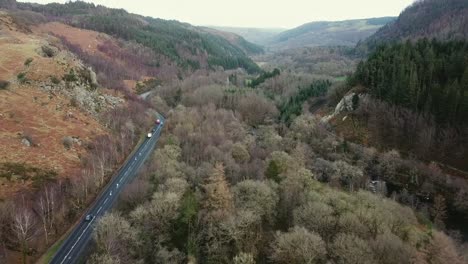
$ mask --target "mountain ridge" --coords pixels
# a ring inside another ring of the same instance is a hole
[[[179,65],[185,71],[192,71],[200,69],[211,69],[220,66],[226,69],[244,68],[249,72],[258,72],[260,68],[248,57],[250,53],[262,52],[261,48],[244,40],[239,35],[236,41],[230,41],[221,34],[214,34],[203,29],[189,24],[173,20],[166,20],[142,16],[130,13],[122,9],[114,9],[88,3],[77,1],[63,4],[52,3],[44,5],[18,2],[14,5],[18,10],[31,11],[44,16],[50,21],[58,21],[75,27],[97,31],[128,41],[134,41],[151,49],[157,54],[162,55]],[[184,41],[175,41],[184,37]],[[10,2],[9,6],[13,6]]]
[[[319,21],[307,23],[300,26],[280,33],[271,39],[267,46],[277,49],[283,49],[303,47],[324,46],[355,46],[359,41],[368,37],[377,31],[381,27],[395,19],[395,17],[382,17],[378,18],[357,19],[338,21]]]
[[[431,39],[435,38],[442,41],[449,40],[466,40],[468,37],[468,1],[462,0],[448,0],[444,1],[428,0],[422,0],[417,2],[406,8],[394,22],[388,24],[380,29],[374,34],[358,45],[358,48],[363,49],[369,48],[372,49],[381,44],[405,40],[415,40],[425,38]]]

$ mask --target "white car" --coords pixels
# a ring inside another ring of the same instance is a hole
[[[88,214],[87,216],[86,214],[85,221],[87,221],[88,222],[92,220],[94,217],[92,214]]]

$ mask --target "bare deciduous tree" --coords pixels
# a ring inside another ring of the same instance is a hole
[[[34,225],[36,224],[36,220],[34,214],[27,208],[23,206],[17,210],[14,216],[14,220],[12,228],[15,234],[17,239],[21,246],[23,264],[27,264],[27,255],[29,250],[28,243],[35,235]]]
[[[293,264],[310,263],[319,263],[325,259],[326,255],[326,245],[319,235],[304,228],[300,227],[295,227],[286,233],[277,233],[275,241],[272,244],[273,251],[271,257],[274,263],[284,264],[289,263]]]
[[[49,242],[49,232],[53,229],[54,223],[54,218],[56,202],[56,197],[54,188],[52,186],[46,187],[42,191],[42,192],[37,203],[38,213],[41,220],[45,238],[46,246]]]

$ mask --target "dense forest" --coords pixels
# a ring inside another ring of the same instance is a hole
[[[226,78],[225,74],[217,73],[207,76],[195,76],[158,90],[151,100],[155,107],[166,113],[168,122],[159,147],[147,168],[125,191],[117,211],[100,219],[95,233],[96,249],[89,263],[141,262],[141,263],[304,263],[411,263],[412,261],[438,263],[462,263],[457,246],[443,233],[432,228],[432,220],[443,230],[446,217],[446,201],[438,194],[436,205],[420,202],[418,197],[407,192],[395,192],[392,199],[385,198],[388,189],[382,183],[374,187],[375,194],[364,190],[369,189],[369,179],[376,173],[384,178],[399,177],[407,171],[420,176],[420,184],[439,175],[437,170],[429,170],[421,163],[403,160],[396,152],[378,153],[373,149],[346,142],[330,133],[317,118],[310,114],[301,114],[292,120],[290,128],[280,133],[278,120],[279,112],[275,103],[264,95],[264,91],[271,90],[267,83],[255,89],[220,85]],[[308,88],[320,94],[327,82],[318,82]],[[315,96],[315,92],[298,92],[290,101],[301,101],[305,93]],[[420,211],[416,213],[396,200]]]
[[[277,60],[262,70],[246,55],[262,50],[240,39],[237,46],[221,36],[184,23],[143,17],[79,1],[45,5],[19,3],[9,0],[6,6],[37,14],[50,21],[61,21],[77,27],[103,32],[118,38],[115,42],[109,40],[99,45],[96,50],[107,56],[97,56],[57,35],[55,48],[70,51],[85,64],[94,68],[99,86],[89,90],[113,87],[124,92],[127,102],[98,115],[109,131],[109,135],[97,137],[86,145],[90,154],[81,158],[82,166],[72,180],[42,182],[28,204],[22,201],[0,201],[0,262],[7,248],[35,258],[38,244],[52,245],[79,217],[141,137],[158,112],[167,118],[156,149],[135,180],[122,188],[118,203],[112,211],[96,218],[93,234],[94,242],[86,255],[88,264],[142,263],[327,264],[403,264],[407,263],[462,264],[468,260],[468,235],[464,221],[468,216],[468,181],[464,178],[448,174],[444,162],[465,159],[468,107],[468,45],[464,42],[419,41],[384,45],[374,51],[345,82],[340,82],[358,63],[351,47],[304,48],[275,54]],[[325,122],[313,106],[318,101],[323,112],[333,111],[323,101],[334,107],[349,92],[354,92],[351,109],[338,114],[331,123]],[[368,127],[363,141],[348,141],[332,123],[352,123],[343,130],[354,131],[363,123]],[[144,101],[122,85],[126,79],[143,79],[147,76],[156,77],[140,83],[137,92],[151,89],[152,93]],[[170,60],[176,69],[185,72],[163,82],[156,78],[163,60]],[[72,82],[89,82],[83,71],[69,70],[60,81],[68,88]],[[392,18],[383,18],[365,22],[379,24]],[[20,224],[27,218],[29,228],[23,231]]]
[[[407,42],[403,44],[387,45],[380,48],[375,52],[371,54],[367,61],[359,64],[353,78],[354,85],[360,84],[369,88],[369,93],[381,100],[398,105],[429,115],[434,115],[438,122],[444,122],[459,126],[464,126],[468,124],[468,44],[464,42],[443,42],[422,40],[415,43]]]
[[[388,43],[402,41],[409,39],[415,40],[423,38],[435,38],[439,40],[465,40],[468,36],[467,18],[468,16],[468,2],[464,0],[447,0],[443,1],[437,0],[421,0],[416,1],[402,12],[396,21],[388,23],[373,35],[366,40],[361,42],[358,46],[358,50],[362,52],[369,49],[372,50],[383,43]]]
[[[276,68],[273,71],[269,72],[264,72],[259,76],[256,78],[250,81],[249,86],[253,88],[254,88],[263,83],[268,79],[271,78],[275,77],[279,75],[280,75],[280,70]]]
[[[310,86],[299,88],[298,93],[290,97],[279,107],[280,113],[280,119],[287,124],[289,124],[298,116],[302,113],[303,104],[312,97],[317,97],[324,96],[327,92],[331,85],[331,81],[315,80]]]
[[[80,1],[70,2],[63,4],[51,4],[43,5],[24,3],[18,3],[17,8],[24,10],[30,10],[44,15],[50,20],[58,20],[77,27],[98,31],[129,41],[134,41],[151,49],[156,53],[164,55],[176,62],[181,68],[192,71],[201,68],[221,66],[227,69],[245,68],[250,74],[259,71],[258,67],[247,55],[245,51],[255,53],[262,52],[261,48],[240,38],[233,44],[221,36],[213,34],[196,27],[181,22],[143,17],[129,13],[121,9],[112,9]]]

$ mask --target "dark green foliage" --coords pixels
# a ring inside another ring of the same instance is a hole
[[[355,74],[352,79],[351,84],[361,84],[369,88],[372,95],[379,99],[420,112],[434,115],[438,122],[449,122],[453,124],[468,124],[468,42],[451,42],[443,43],[436,41],[421,40],[414,44],[409,42],[381,47],[369,57],[367,61],[359,64]]]
[[[327,80],[318,80],[313,82],[310,86],[304,88],[300,88],[297,94],[291,97],[284,103],[280,107],[280,117],[281,121],[286,122],[284,123],[290,124],[294,118],[296,116],[300,115],[302,111],[302,106],[309,98],[313,97],[317,97],[324,96],[327,92],[332,83]]]
[[[18,81],[21,83],[25,83],[27,82],[26,73],[24,72],[22,72],[18,74],[17,77]]]
[[[249,85],[250,87],[254,88],[263,83],[268,79],[271,78],[275,77],[279,75],[280,75],[280,70],[276,68],[271,72],[265,72],[263,73],[258,77],[250,82]]]
[[[0,90],[2,90],[7,89],[10,83],[8,81],[0,80]]]
[[[356,110],[358,106],[359,102],[359,98],[358,94],[354,94],[354,96],[352,98],[352,104],[353,110]]]
[[[78,78],[75,73],[73,69],[70,69],[69,73],[68,73],[63,76],[63,80],[67,82],[73,82],[78,80]]]
[[[196,231],[197,217],[199,209],[199,202],[197,197],[193,191],[189,190],[184,194],[179,211],[179,216],[176,220],[174,224],[173,232],[172,236],[173,242],[177,248],[182,249],[189,255],[195,256],[198,250],[197,246],[196,235]]]
[[[277,163],[273,160],[272,159],[269,163],[267,168],[265,172],[265,176],[269,179],[270,179],[278,183],[281,181],[281,177],[279,177],[279,169]]]

